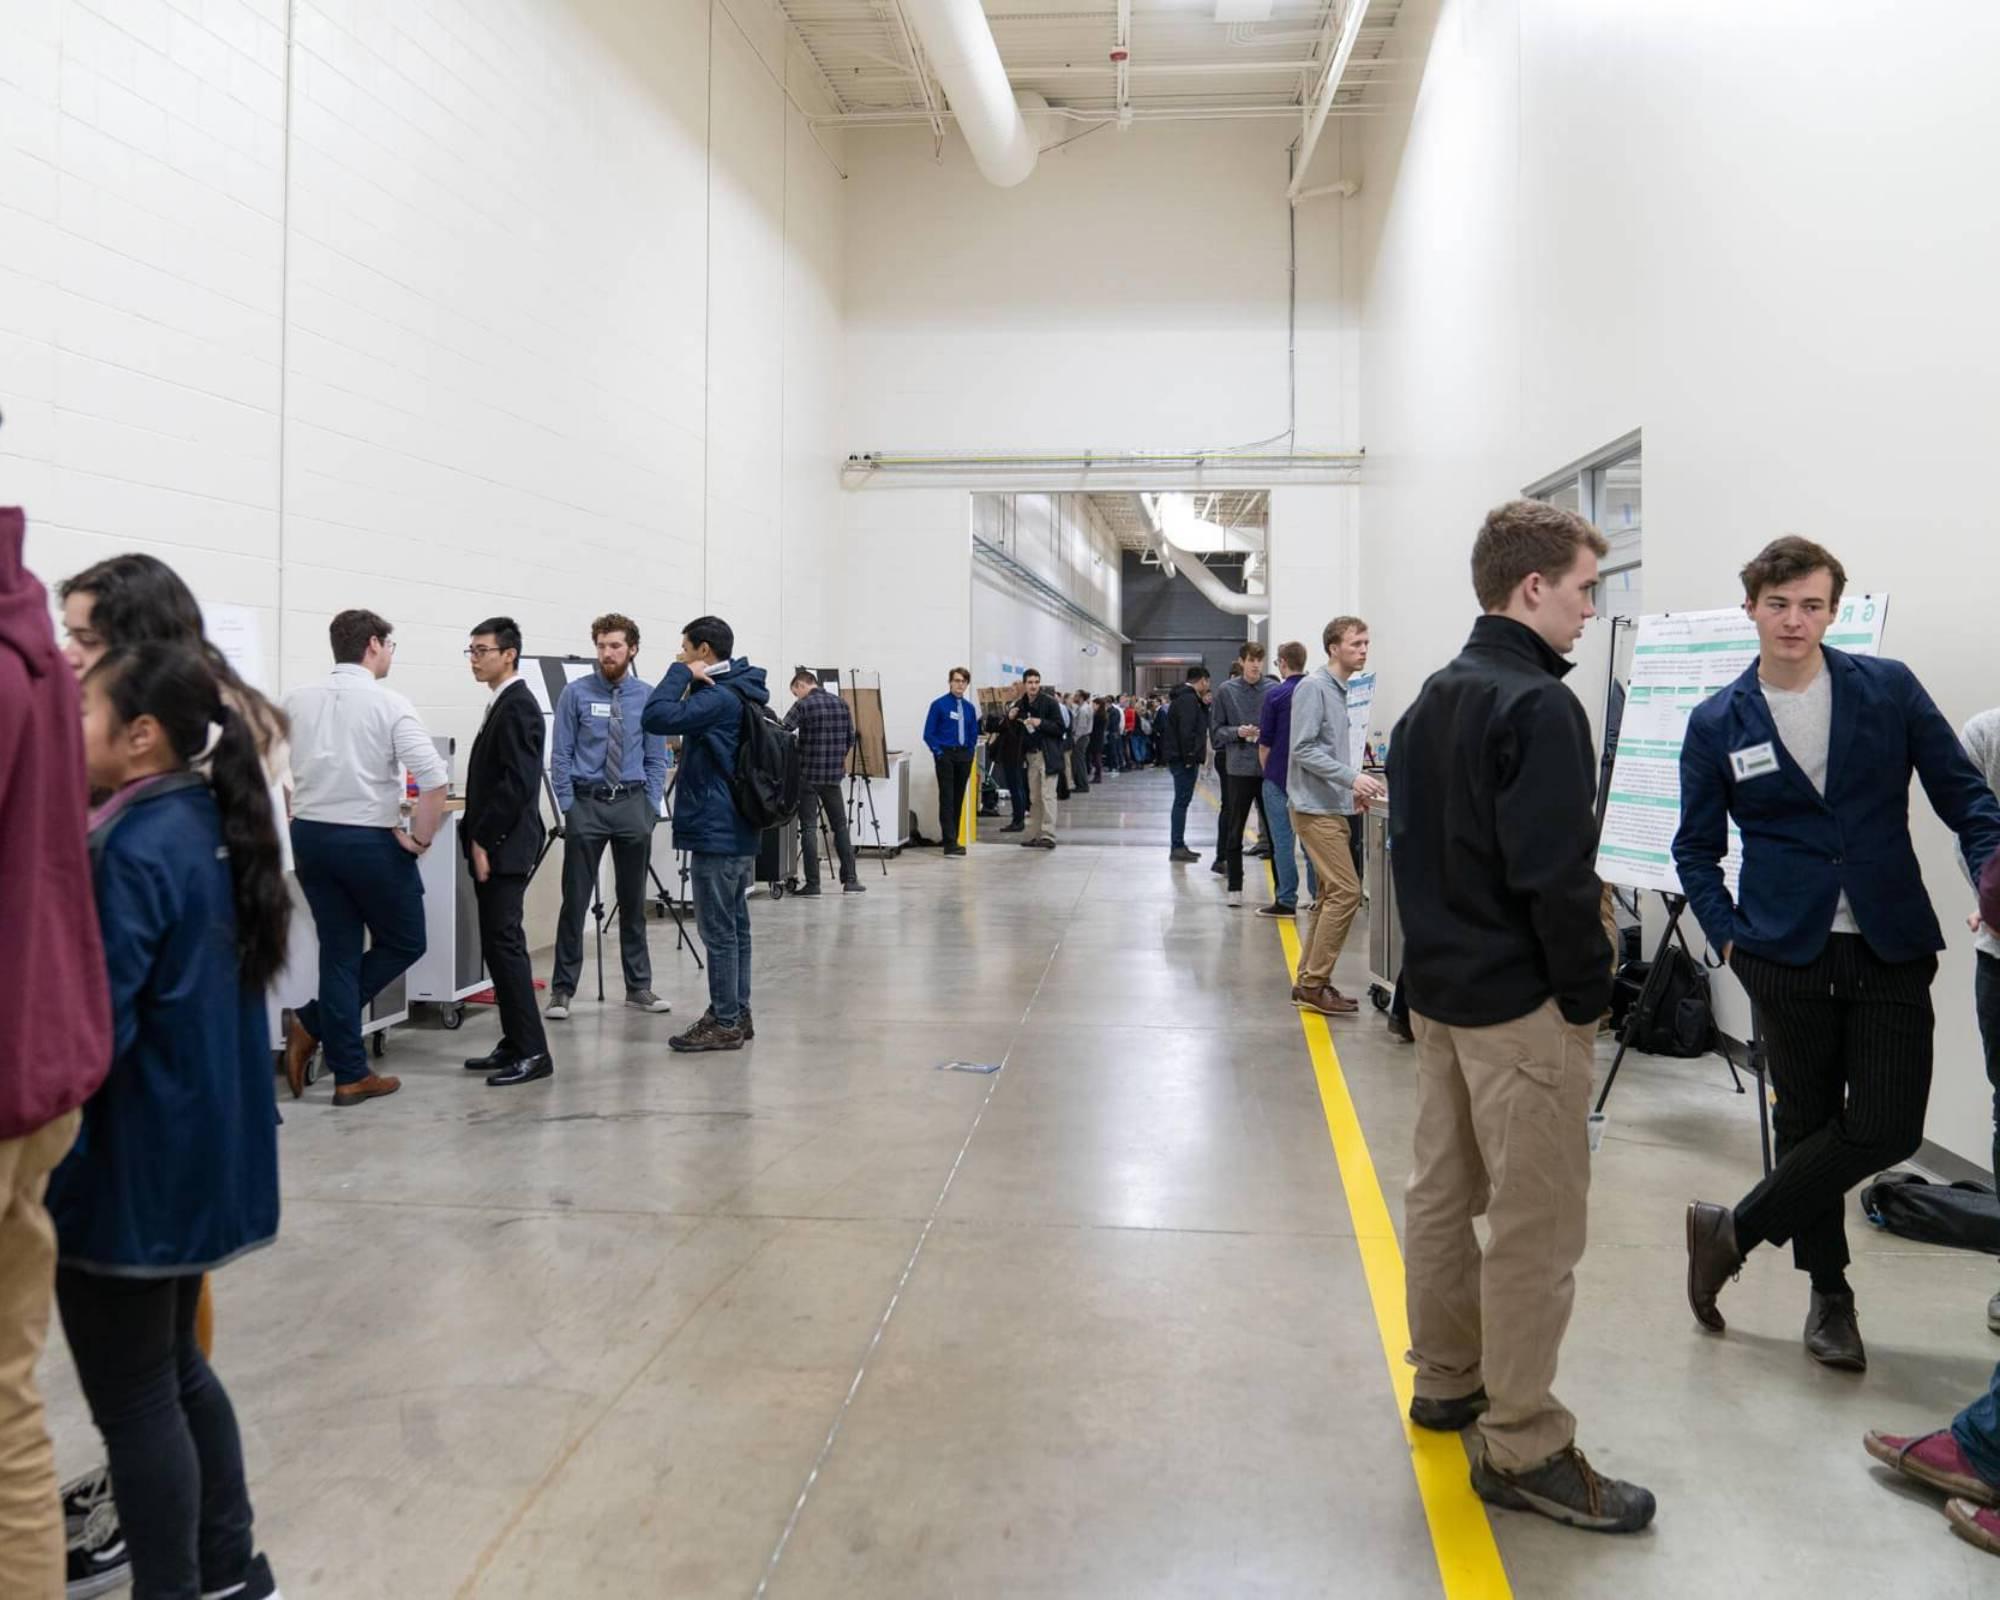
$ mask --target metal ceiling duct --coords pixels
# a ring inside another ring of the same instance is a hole
[[[1231,589],[1203,563],[1200,556],[1175,544],[1168,538],[1151,502],[1143,495],[1135,495],[1145,524],[1150,529],[1150,542],[1163,567],[1184,577],[1218,609],[1228,614],[1249,617],[1268,617],[1271,608],[1268,594],[1238,593]]]
[[[904,0],[904,9],[982,175],[997,187],[1017,186],[1034,171],[1041,146],[1036,130],[1025,113],[1046,112],[1048,103],[1038,94],[1014,92],[980,0]]]

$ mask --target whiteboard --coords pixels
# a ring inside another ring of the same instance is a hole
[[[1756,626],[1740,606],[1720,609],[1649,615],[1640,618],[1627,697],[1599,842],[1596,871],[1608,883],[1677,895],[1683,894],[1670,849],[1680,822],[1680,758],[1689,718],[1698,706],[1742,675],[1759,656]],[[1857,656],[1878,654],[1888,605],[1887,594],[1847,595],[1823,643]],[[1741,834],[1732,821],[1723,869],[1729,894],[1736,895],[1742,860]]]

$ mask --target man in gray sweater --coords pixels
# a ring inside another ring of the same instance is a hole
[[[1262,777],[1257,748],[1263,702],[1271,686],[1263,678],[1266,649],[1255,641],[1244,644],[1237,655],[1241,671],[1217,689],[1210,735],[1220,756],[1222,803],[1218,852],[1226,873],[1227,903],[1233,908],[1243,904],[1243,838],[1246,822],[1261,790]]]
[[[1987,1074],[1995,1094],[1995,1129],[1992,1158],[1996,1175],[2000,1175],[2000,930],[1979,923],[1976,943],[1975,1004],[1982,1040]],[[2000,707],[1977,714],[1965,724],[1960,736],[1966,751],[1993,789],[2000,796]],[[1996,1293],[1987,1306],[1989,1329],[2000,1334],[2000,1293]]]

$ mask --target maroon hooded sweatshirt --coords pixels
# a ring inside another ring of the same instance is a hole
[[[112,1052],[109,1001],[86,838],[88,798],[77,684],[57,648],[45,589],[22,565],[25,518],[19,509],[0,507],[0,969],[17,999],[0,1007],[0,1141],[27,1136],[81,1104],[106,1077]]]

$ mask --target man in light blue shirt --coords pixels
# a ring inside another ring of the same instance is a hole
[[[582,967],[582,922],[591,903],[605,846],[611,846],[627,1005],[652,1013],[671,1009],[652,990],[645,903],[652,828],[661,811],[668,762],[664,737],[643,733],[640,719],[651,689],[632,668],[639,646],[639,628],[630,618],[612,612],[591,624],[598,671],[567,684],[556,703],[549,774],[564,824],[563,896],[546,1017],[567,1020]]]

